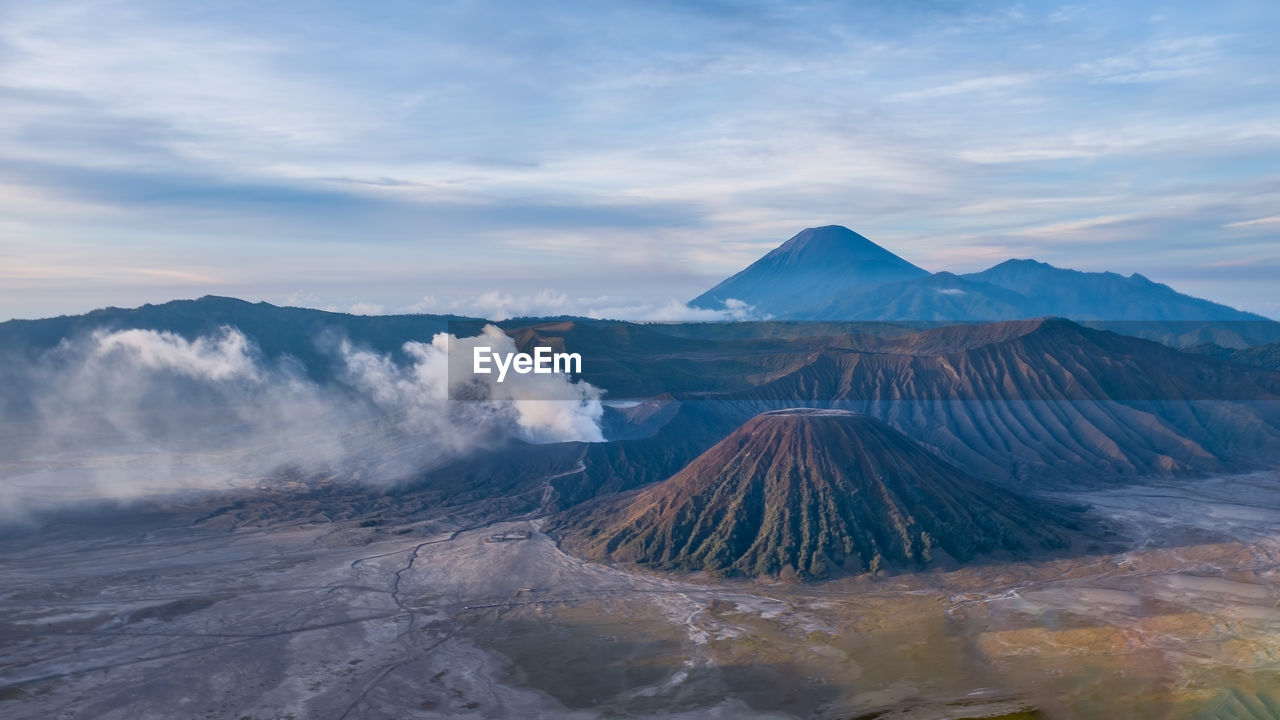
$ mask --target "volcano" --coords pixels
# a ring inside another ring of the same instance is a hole
[[[669,479],[657,485],[574,508],[555,519],[548,528],[569,551],[586,557],[639,563],[670,570],[704,570],[727,575],[823,577],[835,571],[874,571],[889,567],[918,568],[945,557],[964,563],[979,555],[1006,551],[1018,556],[1067,545],[1070,532],[1054,512],[959,470],[885,423],[865,415],[839,410],[789,409],[759,414]]]
[[[825,226],[805,229],[740,272],[725,280],[690,302],[693,307],[720,309],[731,299],[745,302],[762,314],[788,316],[799,311],[825,306],[833,296],[841,296],[885,284],[927,277],[929,273],[851,230],[841,226]]]
[[[754,317],[798,321],[906,321],[987,322],[1058,316],[1076,320],[1116,324],[1126,333],[1168,341],[1190,332],[1205,333],[1227,339],[1238,332],[1254,338],[1249,344],[1277,341],[1280,325],[1263,317],[1181,293],[1136,273],[1126,276],[1110,272],[1082,272],[1028,259],[1011,259],[981,272],[959,275],[947,272],[930,273],[844,226],[832,225],[805,229],[742,270],[689,302],[690,306],[713,309],[733,308],[732,300],[746,304]],[[1209,324],[1230,323],[1241,327],[1205,327]],[[1184,327],[1168,327],[1165,323],[1188,324]]]

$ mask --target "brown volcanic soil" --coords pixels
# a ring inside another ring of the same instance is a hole
[[[630,490],[670,477],[750,418],[764,411],[801,406],[837,408],[877,417],[969,473],[1013,487],[1061,488],[1103,486],[1148,475],[1179,476],[1243,471],[1271,465],[1280,454],[1280,373],[1172,349],[1150,341],[1089,328],[1059,318],[995,323],[955,325],[915,332],[893,325],[883,337],[865,333],[823,338],[808,336],[794,348],[779,334],[737,361],[757,364],[749,387],[725,392],[680,392],[688,375],[643,352],[671,353],[698,367],[703,388],[729,386],[741,367],[723,361],[724,347],[694,361],[694,350],[632,343],[617,352],[641,354],[629,360],[652,384],[671,391],[661,414],[641,424],[609,429],[613,442],[591,444],[584,450],[584,472],[553,480],[557,507],[566,508],[596,496]],[[570,348],[596,358],[596,345],[580,345],[576,334]],[[804,331],[810,326],[763,327],[760,332]],[[776,366],[761,362],[775,351],[786,361]],[[813,324],[822,332],[840,330],[835,325]],[[782,349],[768,345],[781,339]]]
[[[1090,329],[1065,320],[1041,320],[950,326],[887,341],[877,352],[828,350],[799,371],[733,396],[759,408],[804,405],[828,405],[872,415],[941,452],[960,466],[984,476],[1040,481],[1063,478],[1132,476],[1223,471],[1280,454],[1280,373],[1182,352],[1148,341]]]
[[[981,554],[1005,550],[1016,554],[1067,546],[1068,533],[1049,511],[952,467],[882,421],[844,411],[793,409],[759,414],[668,480],[654,487],[575,508],[553,520],[548,529],[561,537],[565,548],[582,556],[645,563],[663,569],[702,570],[728,574],[771,575],[793,572],[802,577],[824,577],[839,567],[854,571],[923,566],[946,555],[963,562]]]

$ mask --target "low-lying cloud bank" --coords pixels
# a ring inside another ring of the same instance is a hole
[[[544,290],[529,294],[518,294],[500,290],[490,290],[474,295],[443,298],[429,295],[408,306],[391,306],[365,301],[332,302],[306,293],[295,293],[284,300],[285,305],[367,316],[405,314],[451,314],[498,321],[519,317],[569,316],[644,323],[707,322],[733,322],[771,319],[770,315],[756,311],[754,306],[733,298],[727,299],[723,309],[696,308],[673,298],[663,302],[648,301],[605,295],[593,297],[572,297],[566,293]]]
[[[498,328],[488,325],[477,338],[458,338],[441,332],[429,342],[407,342],[399,359],[339,341],[330,348],[340,372],[333,384],[321,385],[309,379],[297,360],[267,362],[249,337],[232,327],[191,340],[172,333],[137,329],[98,332],[64,342],[37,362],[7,369],[1,393],[8,439],[0,444],[0,518],[21,518],[33,510],[84,500],[120,500],[183,491],[255,485],[282,468],[300,469],[302,475],[331,474],[376,484],[394,484],[479,449],[517,440],[534,442],[601,441],[602,394],[593,386],[558,375],[518,375],[501,382],[471,378],[466,389],[469,401],[450,401],[450,363],[455,363],[453,378],[463,378],[473,347],[484,344],[499,352],[515,352],[514,342]]]
[[[562,315],[634,322],[724,322],[769,319],[741,300],[727,299],[724,309],[696,308],[674,299],[664,302],[649,302],[609,296],[583,298],[546,290],[524,295],[493,290],[470,297],[454,297],[444,300],[429,296],[401,311],[423,313],[450,313],[499,321],[515,317],[558,316]],[[377,306],[360,304],[350,309],[354,314],[388,314],[393,312]]]

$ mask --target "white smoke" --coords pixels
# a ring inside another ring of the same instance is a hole
[[[144,369],[173,371],[193,378],[221,381],[236,378],[258,379],[258,370],[250,353],[250,342],[241,332],[226,330],[218,337],[200,337],[192,342],[172,333],[135,329],[111,332],[98,331],[92,336],[91,351],[93,357],[100,358],[116,353],[128,355],[135,364]]]
[[[498,327],[488,324],[477,337],[461,338],[442,333],[435,336],[431,343],[407,342],[403,348],[413,361],[408,367],[400,366],[384,355],[356,349],[343,342],[340,351],[349,374],[349,381],[373,402],[389,412],[402,412],[411,429],[420,432],[438,432],[447,429],[449,438],[464,438],[474,427],[477,413],[484,418],[505,418],[511,422],[517,436],[532,442],[603,441],[599,421],[604,412],[599,390],[584,382],[572,382],[560,374],[510,374],[503,383],[496,382],[496,375],[473,376],[471,370],[474,347],[489,347],[496,353],[516,353],[515,342]],[[455,391],[469,390],[474,400],[450,402],[450,390]],[[448,420],[453,414],[466,415],[468,421],[463,428]],[[460,387],[483,382],[483,387]],[[440,422],[449,422],[449,428],[440,428]],[[451,402],[458,407],[448,410]]]
[[[510,408],[522,436],[532,442],[553,442],[572,439],[595,442],[604,440],[599,423],[603,413],[600,390],[584,382],[570,383],[565,376],[554,374],[509,374],[503,383],[488,381],[481,390],[493,406]],[[450,335],[437,335],[431,346],[436,358],[445,357],[451,365],[445,372],[449,378],[470,378],[473,349],[480,346],[490,347],[495,353],[511,353],[517,351],[514,341],[496,326],[487,325],[479,336],[471,338],[456,338]],[[413,352],[426,354],[426,345]]]
[[[172,333],[138,329],[98,332],[63,344],[16,377],[29,400],[30,416],[5,424],[15,431],[0,446],[0,517],[20,517],[35,509],[88,499],[122,500],[182,491],[255,486],[283,466],[310,474],[357,477],[365,483],[392,483],[418,476],[425,470],[513,438],[531,442],[600,441],[603,409],[598,389],[560,375],[518,375],[500,383],[470,377],[471,348],[483,344],[499,352],[515,352],[515,343],[499,329],[489,325],[474,339],[438,333],[429,343],[406,342],[401,360],[342,341],[332,350],[339,381],[325,386],[310,380],[296,360],[268,363],[247,336],[231,327],[191,340]],[[472,399],[451,401],[451,389]]]

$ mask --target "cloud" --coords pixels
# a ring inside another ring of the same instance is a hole
[[[890,96],[887,100],[891,102],[897,102],[939,98],[965,94],[998,92],[1026,85],[1036,80],[1036,76],[1027,74],[1009,74],[981,76],[952,82],[920,90],[903,92]]]
[[[381,305],[376,303],[358,302],[351,306],[346,312],[355,315],[381,315],[386,314],[385,308]]]
[[[1127,84],[1134,83],[1154,83],[1197,74],[1207,74],[1212,72],[1213,61],[1217,59],[1218,49],[1229,38],[1221,36],[1191,35],[1172,39],[1159,39],[1142,44],[1128,53],[1103,57],[1079,63],[1076,70],[1098,82]]]
[[[470,379],[471,348],[482,343],[499,352],[515,352],[515,343],[497,328],[490,325],[471,339],[440,333],[429,342],[406,342],[401,360],[341,341],[331,350],[340,370],[334,382],[322,385],[308,379],[294,359],[268,364],[244,334],[232,328],[189,340],[171,333],[137,329],[99,332],[66,341],[33,364],[6,366],[0,405],[9,409],[11,437],[0,443],[0,518],[19,519],[32,512],[89,500],[123,501],[192,491],[253,489],[282,468],[297,468],[305,474],[386,485],[420,478],[425,471],[484,448],[518,439],[528,442],[601,441],[602,394],[593,386],[558,375],[511,375],[502,384],[491,378]],[[450,388],[466,391],[468,401],[451,400]]]
[[[1230,222],[1222,226],[1225,228],[1247,228],[1280,226],[1280,215],[1273,215],[1245,221]]]
[[[1140,219],[1142,215],[1107,215],[1060,222],[1034,227],[1022,228],[1010,234],[1023,236],[1052,238],[1064,235],[1083,235],[1100,228]],[[1106,240],[1098,239],[1093,242],[1102,242]]]
[[[405,309],[409,313],[449,313],[495,320],[504,320],[517,317],[569,316],[642,322],[715,322],[768,319],[742,300],[728,299],[723,309],[716,310],[696,308],[674,299],[656,302],[609,296],[583,297],[572,298],[564,293],[544,289],[527,296],[491,290],[472,296],[456,296],[446,300],[430,295]]]
[[[198,338],[192,342],[172,333],[149,330],[131,329],[111,332],[97,331],[91,336],[89,362],[100,363],[121,355],[124,362],[148,371],[171,371],[196,379],[217,382],[238,379],[260,382],[258,366],[249,351],[249,341],[243,334],[227,329],[219,336]]]
[[[566,294],[543,289],[532,295],[515,295],[497,290],[490,290],[471,298],[454,298],[449,301],[449,307],[466,315],[496,320],[502,320],[518,316],[540,316],[570,314],[572,303]]]
[[[705,276],[730,272],[804,227],[838,221],[875,239],[892,238],[912,261],[1004,239],[1011,226],[1043,227],[1091,216],[1176,213],[1183,194],[1215,192],[1229,199],[1198,207],[1198,227],[1271,213],[1280,148],[1280,106],[1273,99],[1277,7],[1263,3],[1238,12],[1185,1],[1162,7],[1160,21],[1120,3],[1088,10],[867,3],[754,6],[731,12],[666,3],[527,7],[519,3],[405,4],[376,17],[349,3],[307,7],[303,24],[295,1],[188,13],[154,0],[44,2],[13,0],[0,24],[0,268],[22,268],[20,282],[0,282],[0,317],[39,315],[213,293],[277,300],[287,289],[399,309],[430,288],[441,299],[457,287],[501,287],[515,297],[535,295],[551,275],[618,278],[657,266]],[[625,291],[612,284],[563,286],[571,301],[607,291],[655,316],[683,312],[666,300],[703,290],[640,283]],[[1178,258],[1191,268],[1248,239],[1231,227]],[[1021,238],[1024,255],[1059,251],[1061,235]],[[1039,201],[1076,198],[1097,207],[1062,209]],[[1148,241],[1134,225],[1113,229],[1131,243]],[[1117,257],[1094,245],[1089,261]],[[993,211],[960,215],[955,209],[982,205]],[[141,277],[135,269],[155,267],[168,275]]]
[[[589,307],[584,314],[588,317],[625,320],[636,322],[718,322],[768,319],[769,316],[758,313],[753,306],[734,298],[729,298],[725,300],[723,309],[713,309],[695,308],[673,299],[659,305],[651,304],[617,305],[611,306]]]
[[[586,382],[573,382],[558,374],[510,374],[501,384],[491,375],[475,381],[471,371],[474,348],[484,346],[496,353],[516,353],[515,342],[496,326],[486,325],[479,336],[462,339],[449,334],[437,334],[430,343],[409,342],[402,347],[411,360],[409,366],[398,365],[386,356],[342,343],[340,350],[351,384],[385,412],[402,415],[414,433],[429,432],[448,443],[456,436],[466,437],[473,426],[481,427],[495,419],[512,421],[517,435],[531,442],[603,441],[598,422],[602,415],[601,393]],[[450,400],[451,392],[465,391],[472,400],[456,402]],[[467,417],[464,425],[456,423],[457,412]]]

